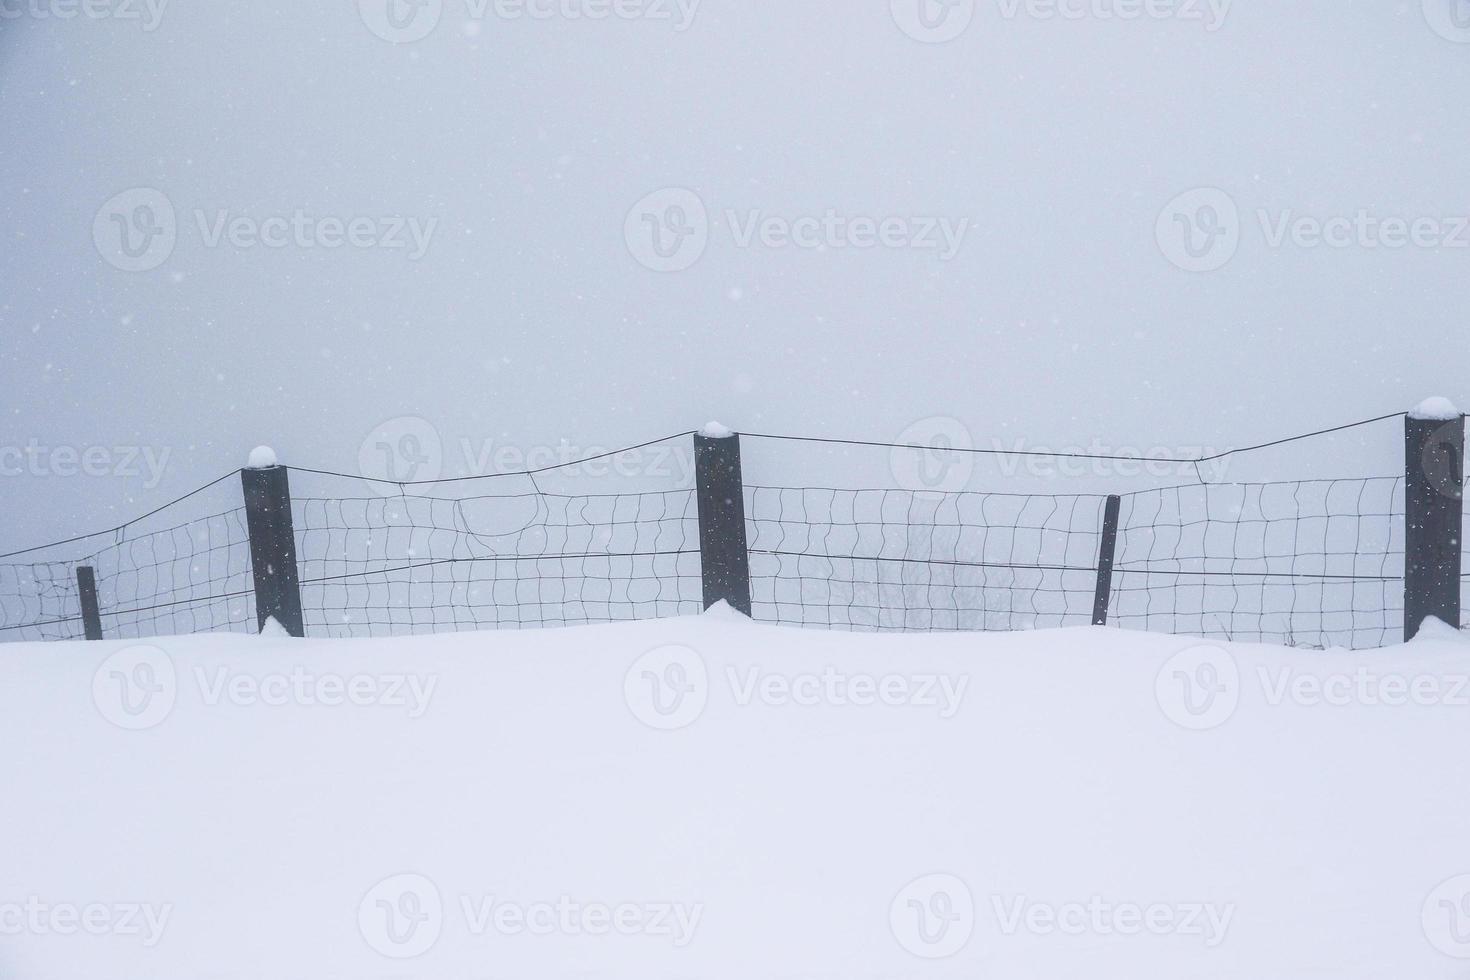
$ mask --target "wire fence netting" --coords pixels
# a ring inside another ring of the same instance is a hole
[[[1400,478],[1359,479],[1177,487],[1123,496],[1109,620],[1118,626],[1223,639],[1321,647],[1377,647],[1403,638],[1404,480]]]
[[[1015,630],[1090,624],[1105,496],[1064,497],[878,489],[850,490],[805,488],[746,487],[753,618],[792,625],[894,631],[943,631]]]
[[[0,638],[11,640],[79,639],[84,635],[76,567],[89,566],[95,568],[99,609],[106,636],[134,638],[216,631],[254,632],[255,618],[249,540],[243,506],[165,527],[118,532],[113,543],[83,542],[88,546],[73,558],[53,559],[43,555],[27,561],[0,563]]]
[[[471,629],[518,628],[609,622],[696,613],[702,608],[697,509],[693,489],[596,495],[559,495],[533,491],[448,499],[404,494],[392,497],[304,498],[293,501],[304,616],[311,635],[346,636],[394,635]]]
[[[704,607],[699,499],[690,471],[581,482],[531,471],[402,485],[317,470],[292,470],[292,519],[304,626],[308,636],[361,637],[628,621],[698,613]],[[800,439],[800,466],[748,461],[743,492],[752,615],[765,623],[865,631],[1005,631],[1089,625],[1093,623],[1108,500],[1107,493],[1026,493],[885,486],[880,478],[860,490],[817,486],[827,465]],[[1370,477],[1267,482],[1200,482],[1132,490],[1120,496],[1111,582],[1103,592],[1110,626],[1215,639],[1317,647],[1369,648],[1399,642],[1404,626],[1406,479]],[[85,634],[76,568],[93,567],[103,635],[128,639],[212,631],[257,631],[249,523],[236,473],[122,527],[0,558],[0,640],[79,639]],[[768,471],[799,477],[786,487],[759,482]],[[1460,580],[1470,622],[1469,573]],[[842,444],[843,454],[871,444]]]

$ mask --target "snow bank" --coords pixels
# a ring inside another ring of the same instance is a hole
[[[722,610],[713,616],[604,627],[358,642],[216,635],[136,644],[13,645],[0,649],[0,836],[0,976],[20,978],[382,978],[399,977],[858,978],[1463,977],[1470,948],[1470,872],[1467,650],[1454,632],[1371,654],[1315,653],[1089,629],[1009,635],[881,636],[782,630]]]

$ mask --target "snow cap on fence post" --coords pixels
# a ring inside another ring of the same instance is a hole
[[[262,445],[255,448],[251,451],[245,469],[268,469],[279,465],[277,454],[271,447]]]
[[[711,421],[706,423],[699,431],[699,435],[705,438],[712,439],[724,439],[732,437],[735,433],[730,429],[719,422],[715,421]]]
[[[1462,414],[1451,400],[1444,397],[1437,396],[1426,399],[1409,412],[1409,417],[1416,420],[1427,420],[1450,421],[1461,418]]]
[[[1427,619],[1435,618],[1458,627],[1461,617],[1465,418],[1448,398],[1428,398],[1405,415],[1406,474],[1405,491],[1404,627],[1406,641],[1413,639]]]

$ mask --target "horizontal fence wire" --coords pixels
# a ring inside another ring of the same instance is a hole
[[[1401,640],[1403,634],[1404,480],[1397,477],[1274,483],[1189,486],[1134,493],[1123,497],[1109,621],[1122,627],[1239,641],[1243,640],[1313,647],[1374,647]]]
[[[1104,497],[1019,495],[879,489],[851,489],[746,487],[747,530],[751,564],[752,614],[756,620],[793,625],[875,631],[982,631],[1087,625],[1091,620]]]
[[[79,597],[73,562],[35,560],[0,564],[0,640],[52,640],[81,639],[83,634]]]
[[[370,636],[610,622],[697,613],[703,606],[697,492],[672,473],[623,493],[544,493],[535,475],[574,463],[540,469],[403,485],[314,469],[294,474],[351,481],[348,492],[305,494],[292,501],[303,608],[308,636]],[[873,631],[975,631],[1077,626],[1092,622],[1106,496],[760,485],[748,479],[744,492],[754,618],[769,623]],[[1364,648],[1399,642],[1404,627],[1405,479],[1386,477],[1180,486],[1123,493],[1108,608],[1110,624],[1130,629],[1301,646]],[[125,525],[0,557],[0,640],[79,639],[84,635],[76,569],[95,568],[103,633],[108,639],[256,629],[250,542],[237,474],[228,474]],[[752,439],[920,450],[920,446],[752,435]],[[1470,573],[1462,574],[1463,614],[1470,626]],[[207,504],[201,494],[228,481],[218,500]]]
[[[564,495],[528,492],[451,499],[408,495],[344,498],[300,498],[293,502],[304,618],[309,635],[370,636],[601,623],[697,613],[702,608],[697,507],[693,489],[601,495]]]
[[[88,540],[96,550],[66,560],[0,564],[0,637],[9,640],[77,639],[84,636],[75,568],[86,565],[95,568],[100,615],[105,635],[124,639],[218,631],[254,632],[255,621],[250,549],[243,506],[150,531],[115,532],[120,540],[102,547]]]

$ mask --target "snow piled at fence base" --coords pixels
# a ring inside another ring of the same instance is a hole
[[[1462,977],[1470,966],[1469,891],[1470,754],[1465,749],[1470,648],[1448,629],[1411,646],[1360,654],[1318,653],[1089,629],[994,635],[872,635],[760,627],[724,610],[701,617],[558,630],[348,641],[202,636],[137,643],[15,645],[0,651],[1,812],[0,977],[39,979],[556,977],[1026,977]]]

